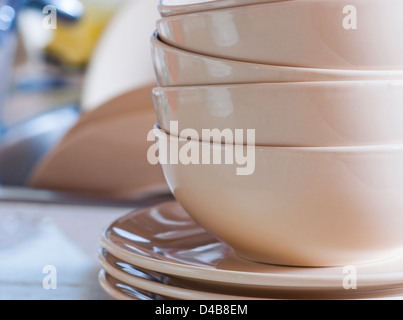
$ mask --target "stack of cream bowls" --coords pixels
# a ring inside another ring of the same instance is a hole
[[[171,149],[193,151],[210,155],[219,150],[223,160],[229,147],[223,144],[220,133],[255,130],[254,148],[246,144],[245,135],[234,135],[233,153],[246,155],[253,151],[255,165],[249,174],[239,175],[239,163],[203,164],[161,163],[166,179],[177,201],[195,221],[233,248],[237,255],[247,260],[265,264],[300,267],[339,267],[365,264],[395,257],[403,252],[403,129],[401,121],[403,115],[403,2],[399,0],[326,0],[234,0],[198,1],[162,0],[160,7],[161,17],[151,41],[155,70],[159,86],[153,93],[159,123],[154,132],[161,146],[169,145]],[[217,136],[203,142],[203,131],[217,129]]]

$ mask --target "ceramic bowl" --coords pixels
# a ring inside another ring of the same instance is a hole
[[[164,18],[157,21],[157,28],[161,39],[166,43],[179,48],[193,52],[223,58],[275,65],[317,68],[348,69],[403,69],[403,41],[401,36],[403,28],[403,2],[399,0],[352,0],[347,3],[337,0],[305,0],[253,5],[242,7],[230,8]]]
[[[390,144],[403,143],[403,81],[340,81],[336,82],[264,83],[185,87],[173,87],[155,88],[153,92],[155,108],[161,128],[173,135],[179,135],[185,138],[199,139],[210,142],[211,136],[203,137],[203,130],[213,130],[212,139],[217,142],[221,142],[221,133],[225,130],[255,130],[255,144],[263,146],[315,147]],[[244,136],[234,136],[235,144],[244,144]]]
[[[176,48],[166,44],[159,40],[157,32],[152,37],[151,42],[153,61],[156,78],[160,86],[179,86],[242,83],[277,82],[327,81],[354,80],[403,79],[403,70],[344,70],[291,67],[249,63],[233,60],[217,58],[193,53]]]
[[[168,135],[157,127],[154,131],[159,149],[159,159],[166,178],[176,199],[195,221],[233,247],[238,255],[249,260],[280,265],[322,267],[355,265],[389,258],[401,253],[403,248],[403,234],[401,230],[403,222],[403,144],[359,147],[307,148],[291,148],[228,146],[183,139]],[[210,164],[205,160],[216,153],[222,156],[222,163]],[[167,161],[172,153],[181,155],[178,162]],[[193,163],[186,164],[185,154],[189,157],[192,152]],[[227,154],[239,156],[231,165],[230,156],[224,158]],[[241,161],[242,154],[248,161]]]
[[[161,0],[159,4],[159,10],[160,14],[164,17],[176,15],[186,14],[205,11],[211,10],[215,10],[225,8],[238,7],[248,5],[258,4],[265,3],[271,3],[285,1],[290,1],[288,0],[221,0],[217,1],[211,0]]]

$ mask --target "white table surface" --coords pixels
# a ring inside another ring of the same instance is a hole
[[[134,208],[107,206],[77,205],[27,202],[15,201],[5,201],[0,199],[0,300],[96,300],[110,299],[101,288],[97,279],[99,268],[97,253],[100,242],[100,234],[106,226],[119,217],[131,212]],[[54,266],[56,270],[57,289],[47,290],[43,288],[43,279],[48,275],[43,273],[43,268],[50,265]]]

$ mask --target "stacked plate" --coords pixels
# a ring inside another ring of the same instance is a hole
[[[119,299],[145,300],[156,299],[209,300],[307,299],[399,299],[403,297],[403,255],[371,264],[343,267],[319,268],[287,267],[256,263],[239,258],[229,246],[195,223],[176,201],[171,201],[133,212],[115,221],[104,231],[99,256],[101,266],[100,281],[104,289],[113,297]]]
[[[401,0],[289,0],[220,0],[214,1],[162,0],[159,7],[162,17],[151,40],[153,58],[158,85],[152,93],[159,122],[153,130],[155,142],[147,154],[150,163],[160,164],[176,201],[135,212],[117,221],[105,231],[100,256],[102,266],[101,283],[118,297],[190,299],[347,299],[398,298],[402,293],[403,213],[403,94],[403,4]]]

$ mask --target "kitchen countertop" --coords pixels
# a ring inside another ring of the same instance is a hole
[[[99,268],[97,255],[101,233],[106,226],[119,217],[131,212],[134,208],[144,206],[144,202],[126,201],[120,202],[103,200],[94,198],[76,197],[51,192],[18,188],[0,188],[0,300],[99,300],[110,299],[101,288],[97,280]],[[45,279],[45,284],[50,283],[56,288],[46,289],[43,283]],[[52,277],[52,282],[47,281]]]

